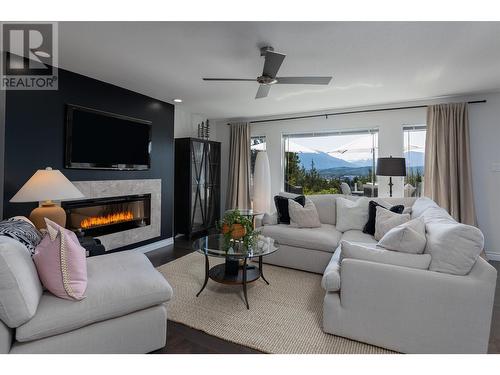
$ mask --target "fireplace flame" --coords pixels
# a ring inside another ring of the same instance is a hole
[[[82,220],[80,225],[82,229],[86,229],[98,226],[113,224],[126,221],[133,220],[134,216],[130,210],[125,212],[121,212],[110,214],[103,216],[90,217]]]

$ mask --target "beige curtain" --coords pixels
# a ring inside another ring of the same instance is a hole
[[[425,158],[424,189],[425,195],[431,198],[448,211],[457,221],[471,225],[476,225],[476,219],[473,198],[469,138],[468,103],[452,103],[429,106],[427,113],[427,124]]]
[[[250,129],[247,123],[230,124],[230,141],[229,164],[228,181],[226,203],[226,209],[238,208],[243,209],[247,209],[251,208],[250,188]]]

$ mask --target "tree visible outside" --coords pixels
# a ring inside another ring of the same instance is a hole
[[[414,196],[418,197],[423,195],[424,164],[425,154],[425,143],[426,131],[425,126],[417,126],[404,129],[404,154],[406,161],[406,175],[404,183],[405,185],[405,196]]]
[[[341,193],[341,183],[345,182],[354,190],[364,190],[365,184],[374,182],[373,167],[377,152],[378,133],[361,132],[359,133],[314,135],[310,136],[285,136],[284,168],[285,190],[290,192],[308,195],[313,194],[332,194]]]

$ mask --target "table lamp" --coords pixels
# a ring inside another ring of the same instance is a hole
[[[66,223],[66,214],[63,208],[53,202],[53,200],[59,201],[63,200],[83,198],[84,196],[60,171],[48,167],[44,170],[38,170],[21,188],[13,197],[10,201],[14,203],[31,202],[40,202],[40,206],[34,209],[31,213],[29,217],[32,222],[38,229],[46,228],[44,218],[47,218],[64,227]]]
[[[392,186],[393,188],[392,177],[395,176],[406,176],[405,158],[399,157],[395,157],[389,156],[391,157],[386,157],[378,158],[377,161],[376,176],[389,176],[390,197],[392,197]]]

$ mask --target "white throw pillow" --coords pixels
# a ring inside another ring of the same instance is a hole
[[[336,220],[336,229],[341,232],[345,232],[349,230],[360,230],[362,231],[368,220],[368,211],[369,199],[363,197],[353,201],[338,196],[336,204],[337,217]]]
[[[421,254],[424,252],[426,244],[426,239],[425,224],[422,219],[416,218],[389,230],[381,239],[377,245],[386,249],[401,252],[415,254]]]
[[[380,206],[376,206],[376,217],[374,238],[378,241],[391,229],[410,220],[410,214],[398,214],[391,211]]]
[[[305,201],[305,205],[303,206],[299,203],[291,199],[288,200],[288,204],[290,219],[290,225],[295,226],[301,228],[314,228],[321,227],[321,222],[320,222],[317,210],[314,204],[310,199],[306,198]]]
[[[349,258],[399,266],[420,269],[428,269],[431,262],[431,256],[428,254],[414,254],[402,253],[378,248],[368,247],[363,245],[347,242],[349,241],[341,241],[341,253],[340,258],[341,262],[345,259]]]

